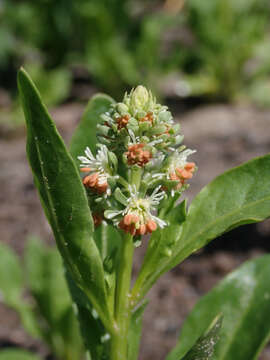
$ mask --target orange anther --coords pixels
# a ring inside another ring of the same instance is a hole
[[[144,143],[142,143],[138,144],[132,145],[128,147],[128,151],[126,153],[128,164],[129,165],[133,165],[138,164],[136,165],[142,166],[146,164],[152,157],[152,155],[150,151],[146,150],[142,150],[145,145]]]
[[[92,170],[88,167],[84,167],[79,169],[81,170],[79,171],[84,172],[89,172]]]
[[[87,186],[88,184],[89,178],[90,180],[90,175],[86,176],[83,178],[83,184]]]
[[[119,117],[116,119],[118,126],[118,130],[119,130],[126,127],[128,123],[130,117],[129,115],[126,115]]]
[[[194,171],[195,165],[195,163],[194,162],[190,162],[186,164],[185,167],[186,170]]]
[[[89,176],[87,184],[89,187],[93,187],[97,184],[98,178],[98,173],[94,173],[90,175]]]
[[[191,176],[193,176],[191,172],[184,169],[181,174],[184,179],[189,179],[193,177]]]
[[[127,226],[129,226],[132,222],[133,215],[131,214],[126,214],[123,219],[123,224]]]
[[[157,229],[157,226],[154,220],[149,220],[146,225],[146,227],[147,231],[151,233]]]
[[[175,172],[179,179],[180,178],[182,177],[183,170],[185,169],[177,168],[176,167]]]
[[[142,224],[138,230],[140,231],[138,231],[140,235],[144,235],[146,231],[146,227],[145,224]]]

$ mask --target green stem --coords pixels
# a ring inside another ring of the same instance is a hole
[[[117,274],[116,296],[115,299],[115,319],[117,324],[118,330],[115,334],[112,335],[111,342],[111,360],[127,360],[128,331],[129,327],[131,311],[129,302],[130,296],[130,286],[132,267],[132,263],[134,248],[132,235],[128,234],[125,234],[122,239],[122,247],[119,262]]]
[[[137,190],[139,190],[141,181],[142,173],[142,168],[141,168],[137,166],[133,166],[131,170],[131,183],[135,185]]]

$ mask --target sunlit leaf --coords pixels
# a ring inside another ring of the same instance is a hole
[[[246,263],[238,269],[230,274],[198,302],[185,322],[181,331],[179,341],[177,345],[167,358],[166,360],[174,360],[180,358],[186,353],[192,344],[199,337],[201,332],[207,327],[209,319],[219,313],[223,313],[223,323],[220,332],[220,339],[215,349],[213,359],[218,360],[254,360],[258,358],[260,352],[270,337],[270,255],[266,255]]]
[[[38,190],[44,210],[53,230],[57,245],[67,267],[77,283],[85,292],[102,318],[103,322],[110,328],[112,322],[106,300],[106,294],[104,276],[100,255],[92,237],[93,229],[93,223],[88,204],[87,198],[77,169],[43,103],[37,90],[29,77],[22,68],[18,75],[18,84],[27,126],[27,154],[33,172],[35,184]]]
[[[151,268],[147,266],[147,272],[143,269],[139,276],[141,282],[139,290],[135,289],[142,297],[162,274],[177,265],[191,254],[204,246],[209,242],[223,233],[243,224],[258,222],[270,217],[270,155],[265,156],[256,158],[238,167],[231,169],[218,177],[203,189],[194,199],[190,206],[186,220],[183,224],[183,227],[174,240],[175,245],[171,247],[171,255],[164,259],[155,261]]]

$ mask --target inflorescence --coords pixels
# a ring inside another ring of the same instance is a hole
[[[152,232],[167,225],[166,221],[157,216],[164,202],[177,199],[187,187],[186,181],[191,179],[196,169],[195,163],[187,160],[188,156],[195,152],[181,145],[183,137],[180,133],[180,125],[174,123],[172,116],[166,107],[157,103],[151,92],[141,85],[126,95],[121,103],[113,103],[108,111],[101,116],[102,120],[97,127],[97,136],[98,140],[96,156],[87,146],[84,156],[77,157],[81,163],[82,180],[87,191],[95,226],[97,226],[103,221],[109,222],[126,232],[136,237]]]

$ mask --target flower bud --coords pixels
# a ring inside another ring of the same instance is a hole
[[[147,90],[144,86],[140,85],[135,88],[135,89],[132,93],[130,101],[130,105],[133,110],[139,111],[145,109],[145,108],[149,101],[149,94]]]

